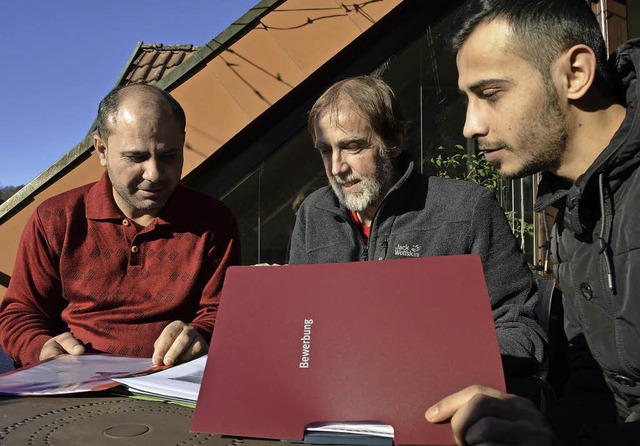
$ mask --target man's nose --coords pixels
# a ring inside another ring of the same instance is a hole
[[[155,182],[159,179],[161,174],[159,163],[155,159],[151,158],[144,163],[143,179],[151,182]]]
[[[348,170],[348,166],[344,158],[342,151],[338,149],[332,152],[331,167],[331,173],[335,176],[345,172]]]
[[[488,131],[488,127],[481,111],[477,104],[473,101],[470,100],[467,106],[465,122],[463,130],[463,134],[466,138],[470,139],[485,136],[487,136]]]

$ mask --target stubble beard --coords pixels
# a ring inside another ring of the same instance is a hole
[[[509,145],[503,142],[491,143],[493,147],[500,146],[505,150],[520,155],[522,160],[520,165],[512,171],[505,171],[499,161],[491,164],[497,169],[502,177],[509,180],[521,178],[541,172],[557,165],[567,149],[568,134],[567,129],[567,117],[560,106],[557,92],[549,80],[545,84],[546,99],[545,104],[536,118],[530,120],[529,126],[520,130],[516,140],[519,149],[515,150]],[[488,143],[479,142],[481,147]]]
[[[168,197],[161,196],[156,200],[149,199],[143,200],[138,199],[134,195],[138,188],[131,190],[125,185],[118,182],[108,162],[106,168],[113,189],[118,196],[132,209],[140,211],[153,211],[162,209],[168,200]]]

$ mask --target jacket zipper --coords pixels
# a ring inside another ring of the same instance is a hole
[[[381,259],[386,259],[387,252],[388,248],[388,238],[385,238],[382,243],[381,246],[383,249],[383,253]]]
[[[368,245],[365,245],[361,254],[360,260],[363,261],[367,261],[368,259]]]
[[[380,260],[385,259],[386,257],[387,252],[388,248],[388,238],[385,238],[381,244],[382,252],[382,257],[380,257]],[[362,261],[367,261],[368,259],[368,249],[369,251],[368,245],[365,245],[361,254],[360,259]]]

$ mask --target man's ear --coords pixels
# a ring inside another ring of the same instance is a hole
[[[563,53],[556,62],[556,68],[562,80],[562,86],[565,91],[566,97],[571,100],[577,100],[584,97],[594,84],[597,70],[597,59],[593,50],[585,44],[580,44],[572,47]]]
[[[404,146],[404,135],[399,133],[396,137],[394,146],[391,149],[390,153],[392,158],[396,158],[402,153]]]
[[[106,153],[107,148],[106,145],[100,136],[96,132],[93,137],[93,144],[96,151],[98,155],[101,166],[106,167],[107,164]]]

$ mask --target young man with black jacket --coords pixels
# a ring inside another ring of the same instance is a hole
[[[571,376],[560,400],[547,414],[550,424],[524,400],[476,385],[446,398],[427,411],[427,419],[435,423],[450,419],[459,444],[493,444],[638,445],[640,441],[640,280],[640,231],[636,230],[640,215],[640,129],[637,70],[640,59],[640,41],[631,41],[621,47],[607,65],[606,48],[595,16],[584,0],[473,0],[467,4],[454,28],[453,45],[457,53],[460,90],[469,98],[464,136],[477,139],[479,146],[505,177],[514,178],[543,171],[536,207],[540,210],[552,205],[559,210],[550,247],[563,297],[566,333],[570,344]]]

